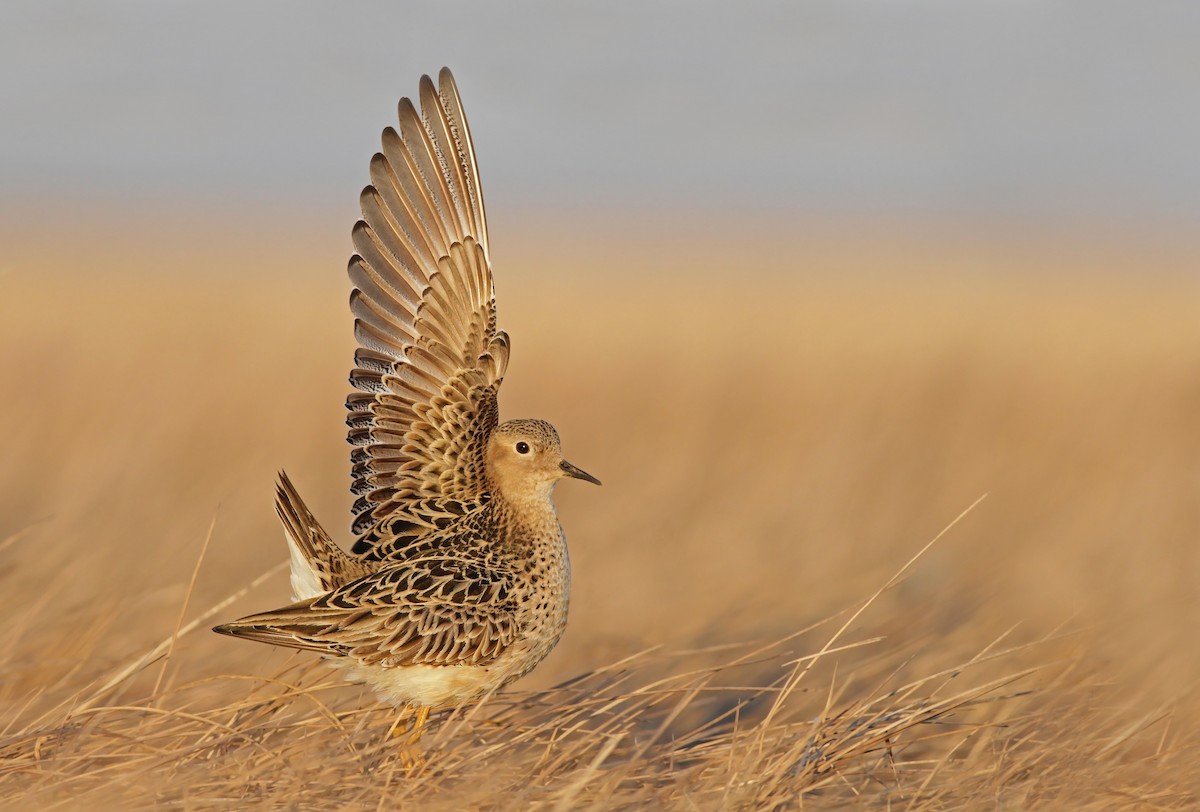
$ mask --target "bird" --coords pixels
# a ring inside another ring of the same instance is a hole
[[[544,419],[499,420],[498,394],[510,355],[510,336],[499,328],[484,206],[475,154],[457,85],[449,69],[443,67],[436,83],[426,74],[419,82],[419,108],[407,97],[398,102],[398,124],[382,131],[382,150],[370,160],[370,183],[360,195],[362,217],[351,230],[355,252],[348,265],[356,347],[347,402],[353,502],[352,549],[339,548],[307,507],[285,472],[279,472],[275,505],[290,552],[292,604],[214,627],[221,634],[320,654],[352,681],[370,685],[381,699],[402,709],[397,721],[413,717],[406,744],[415,746],[431,710],[458,706],[494,692],[532,670],[549,654],[565,631],[570,593],[570,565],[566,540],[551,497],[556,483],[566,477],[600,484],[600,480],[564,459],[558,431]]]

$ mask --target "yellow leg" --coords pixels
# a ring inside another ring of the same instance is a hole
[[[399,758],[406,769],[411,773],[415,773],[424,767],[426,763],[424,756],[417,747],[431,709],[427,706],[422,706],[416,709],[414,718],[411,725],[406,724],[413,706],[408,706],[401,712],[389,733],[389,738],[396,738],[406,735],[400,746]]]
[[[408,721],[412,711],[412,706],[407,705],[400,710],[395,719],[388,732],[388,739],[396,738],[406,733],[409,729]]]
[[[421,706],[416,713],[416,717],[410,730],[409,737],[406,744],[410,746],[415,746],[419,741],[423,733],[423,729],[430,713],[430,706]]]

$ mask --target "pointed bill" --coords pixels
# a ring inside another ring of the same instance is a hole
[[[564,473],[568,476],[590,482],[599,485],[603,484],[598,479],[572,464],[564,460],[559,464]]]

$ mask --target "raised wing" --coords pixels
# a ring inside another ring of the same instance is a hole
[[[497,327],[485,218],[474,153],[456,86],[448,69],[441,70],[438,89],[427,75],[420,82],[420,113],[406,97],[399,103],[399,128],[383,131],[383,150],[371,160],[371,183],[361,194],[363,218],[352,231],[356,252],[349,264],[358,348],[350,381],[357,391],[347,399],[349,442],[356,446],[352,454],[352,491],[359,496],[354,506],[355,553],[366,554],[387,534],[383,521],[420,528],[436,526],[424,511],[409,508],[419,503],[477,503],[487,497],[484,461],[487,439],[498,420],[497,392],[508,362],[508,336]]]
[[[414,664],[437,665],[485,665],[496,659],[518,634],[512,575],[450,557],[432,557],[407,561],[353,581],[329,593],[281,609],[250,616],[214,629],[222,633],[291,648],[349,657],[361,663],[389,667]]]

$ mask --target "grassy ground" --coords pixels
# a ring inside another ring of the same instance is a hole
[[[567,481],[557,495],[575,566],[571,626],[556,652],[531,676],[486,703],[434,718],[425,772],[409,777],[385,733],[395,714],[306,656],[214,636],[209,625],[285,602],[284,543],[270,506],[275,470],[284,466],[330,531],[344,531],[350,502],[341,408],[350,353],[342,231],[262,226],[252,234],[183,220],[141,230],[9,229],[0,280],[0,584],[6,621],[0,629],[0,798],[6,808],[146,807],[209,808],[797,808],[861,804],[915,808],[1192,808],[1199,802],[1200,667],[1200,325],[1194,255],[1145,246],[1122,250],[964,238],[915,240],[843,233],[782,239],[768,229],[639,230],[594,223],[548,239],[496,229],[502,323],[515,339],[502,413],[547,418],[559,427],[569,459],[605,481],[603,489]]]

